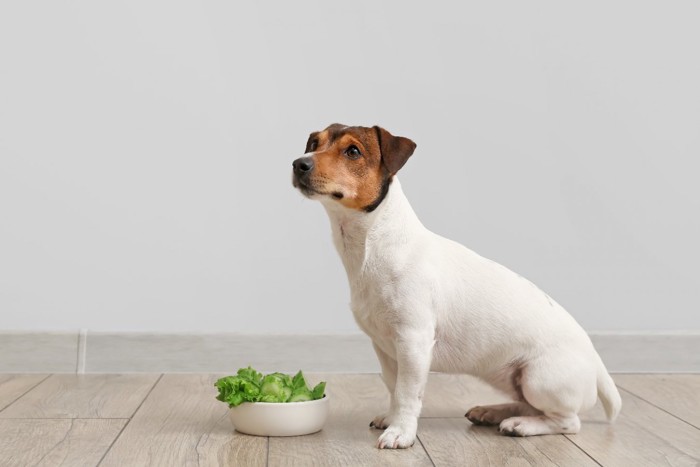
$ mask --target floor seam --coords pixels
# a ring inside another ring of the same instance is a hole
[[[603,467],[603,465],[590,454],[570,438],[569,439],[569,435],[565,434],[563,434],[564,438],[568,440],[571,443],[578,449],[588,457],[595,463],[600,466]]]
[[[45,377],[35,384],[33,385],[12,401],[0,410],[0,414],[1,413],[27,394],[45,381],[54,374],[50,374]]]
[[[134,417],[153,391],[164,375],[162,372],[155,382],[131,416],[124,425],[105,451],[96,466],[97,467],[101,465],[103,461],[114,445],[128,426],[133,418]]]
[[[635,393],[630,390],[618,385],[618,388],[647,403],[667,414],[700,431],[700,427],[697,426],[685,420],[674,414],[654,403]]]
[[[436,467],[436,465],[427,449],[424,444],[419,435],[416,435],[416,438],[426,454],[433,467]]]

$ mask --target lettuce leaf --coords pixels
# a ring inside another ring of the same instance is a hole
[[[305,385],[304,387],[296,389],[292,392],[289,402],[297,402],[308,401],[313,400],[312,393]]]
[[[321,399],[323,396],[324,398],[326,382],[320,382],[315,386],[311,392],[312,392],[312,399],[314,400]]]
[[[268,375],[263,378],[261,387],[262,401],[265,402],[287,402],[291,396],[292,392],[292,378],[288,375],[280,373],[274,373]]]
[[[239,376],[228,376],[218,380],[215,385],[219,390],[218,400],[228,403],[230,407],[238,406],[243,402],[256,402],[260,400],[260,387],[254,382],[243,378]]]
[[[276,372],[265,376],[250,367],[239,369],[236,375],[223,377],[216,381],[215,386],[219,391],[217,399],[226,403],[231,407],[235,407],[244,402],[298,402],[314,400],[324,397],[326,383],[322,382],[310,389],[301,370],[293,377],[283,373]]]
[[[263,375],[255,370],[250,366],[247,368],[242,368],[238,370],[237,375],[242,378],[246,379],[254,383],[259,386],[262,381]]]
[[[307,384],[301,370],[299,370],[297,374],[293,377],[292,382],[292,386],[293,390],[295,390],[303,387],[307,387]]]

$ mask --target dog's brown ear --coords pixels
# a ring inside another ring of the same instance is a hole
[[[317,138],[319,133],[318,132],[314,132],[310,134],[308,139],[306,145],[305,153],[307,153],[315,151],[318,144],[318,140]]]
[[[393,135],[386,130],[378,126],[374,126],[377,136],[380,148],[382,160],[389,172],[391,176],[395,175],[404,165],[408,159],[413,153],[416,148],[416,144],[410,139]]]

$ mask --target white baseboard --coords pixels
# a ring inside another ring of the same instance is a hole
[[[262,371],[294,371],[298,370],[332,372],[379,372],[379,366],[368,338],[362,334],[340,335],[275,335],[107,333],[82,331],[59,333],[39,332],[0,332],[0,372],[102,373],[157,372],[197,372],[230,373],[241,367],[251,365]],[[700,334],[662,334],[598,333],[591,336],[596,347],[611,372],[700,372]]]

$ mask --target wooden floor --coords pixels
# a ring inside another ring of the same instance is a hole
[[[373,448],[379,431],[368,428],[369,420],[384,410],[388,397],[378,374],[308,374],[309,381],[327,380],[332,413],[324,430],[314,435],[289,438],[269,438],[241,435],[232,430],[225,405],[215,400],[214,382],[219,375],[182,374],[66,375],[0,375],[0,466],[138,466],[233,465],[240,466],[375,465],[498,466],[502,465],[623,466],[700,465],[700,375],[617,375],[613,378],[621,389],[624,409],[615,425],[606,424],[600,406],[581,416],[584,422],[580,434],[518,438],[499,436],[495,428],[472,426],[464,417],[465,410],[476,404],[505,401],[500,395],[469,377],[435,374],[430,378],[418,431],[419,439],[412,449],[393,451]]]

